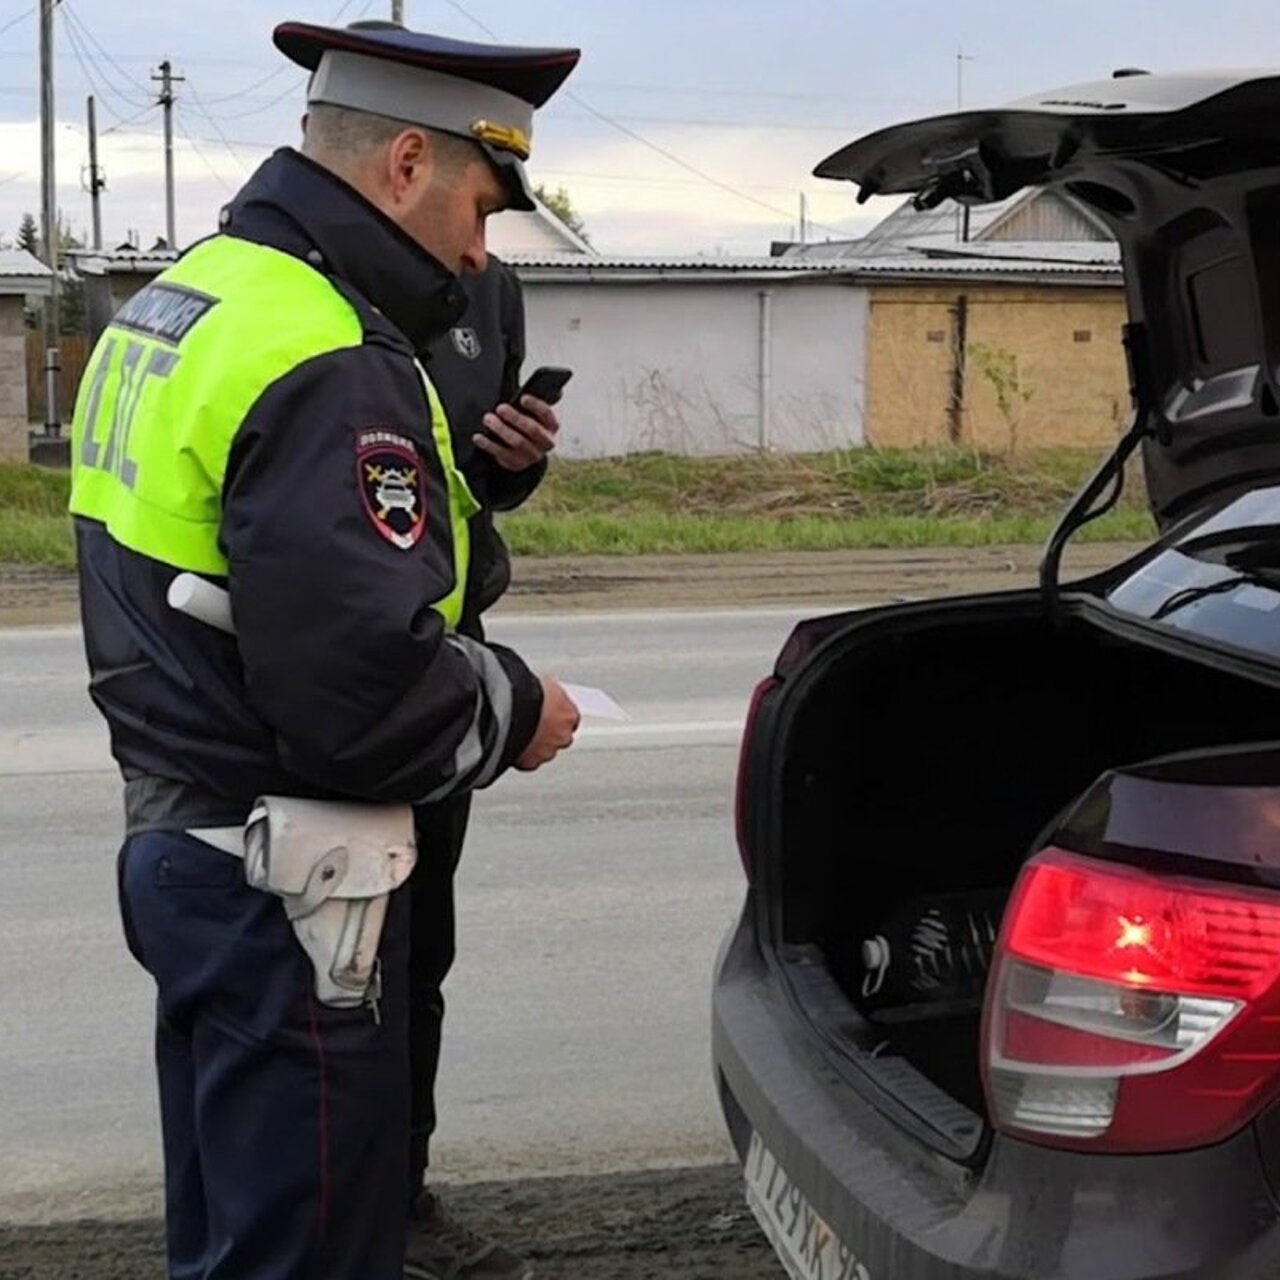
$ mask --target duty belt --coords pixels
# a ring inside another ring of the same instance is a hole
[[[253,798],[238,799],[217,794],[189,784],[154,775],[142,774],[126,780],[124,798],[126,834],[132,836],[151,831],[189,831],[193,829],[223,830],[233,828],[240,834],[253,808]]]

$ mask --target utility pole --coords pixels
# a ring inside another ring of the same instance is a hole
[[[96,119],[96,105],[94,96],[89,96],[87,100],[89,147],[89,159],[88,192],[91,198],[92,216],[92,247],[96,250],[102,249],[101,207],[100,196],[107,183],[98,163],[98,139]]]
[[[808,228],[807,198],[803,191],[800,195],[800,242],[802,245],[807,244]]]
[[[57,401],[59,362],[59,275],[59,234],[56,199],[53,28],[53,9],[58,0],[40,0],[39,54],[41,94],[42,192],[42,243],[43,259],[52,272],[51,290],[44,307],[46,398],[44,433],[48,438],[60,435],[59,407]]]
[[[404,26],[404,0],[391,0],[391,17],[393,21]]]
[[[964,63],[973,61],[973,56],[965,55],[962,49],[957,51],[956,57],[957,71],[957,110],[963,109],[964,93]]]
[[[158,73],[151,76],[152,80],[161,84],[158,102],[164,109],[164,131],[166,178],[166,242],[170,251],[176,248],[176,225],[172,115],[174,102],[173,85],[184,81],[184,77],[172,75],[171,63],[166,59],[160,66]]]
[[[957,51],[956,59],[957,63],[957,110],[963,110],[964,92],[964,63],[974,61],[971,56],[965,55],[962,49]],[[959,232],[959,239],[963,242],[968,242],[970,238],[970,226],[971,210],[969,204],[964,204],[962,210]]]

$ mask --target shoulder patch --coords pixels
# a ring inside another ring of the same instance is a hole
[[[161,281],[146,286],[126,302],[112,318],[112,325],[155,338],[174,346],[179,345],[202,318],[219,303],[217,299],[194,289]]]
[[[393,545],[402,550],[412,549],[421,540],[426,528],[425,489],[422,460],[411,438],[390,429],[370,428],[358,432],[356,438],[356,461],[358,486],[366,513],[378,533]]]

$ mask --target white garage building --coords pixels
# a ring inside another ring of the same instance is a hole
[[[863,442],[863,385],[868,307],[868,290],[850,280],[846,264],[817,264],[776,259],[618,259],[582,254],[512,255],[525,286],[530,370],[538,364],[566,365],[576,372],[562,412],[561,450],[567,457],[606,456],[656,450],[687,454],[725,454],[759,450],[810,451],[856,446]]]
[[[576,374],[563,407],[562,454],[575,458],[657,450],[696,454],[727,454],[768,448],[783,451],[824,450],[863,444],[863,385],[866,362],[868,292],[845,262],[710,257],[686,259],[609,258],[596,253],[544,207],[528,214],[502,214],[491,224],[490,247],[516,268],[525,286],[528,342],[527,371],[541,364],[569,365]],[[168,265],[176,254],[123,249],[104,253],[80,251],[76,265],[85,282],[92,330],[96,334],[123,302]]]

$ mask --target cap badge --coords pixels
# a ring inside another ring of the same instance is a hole
[[[480,142],[491,145],[514,154],[523,161],[528,160],[531,153],[531,142],[528,134],[516,127],[500,125],[485,119],[476,119],[471,126],[471,133]]]

